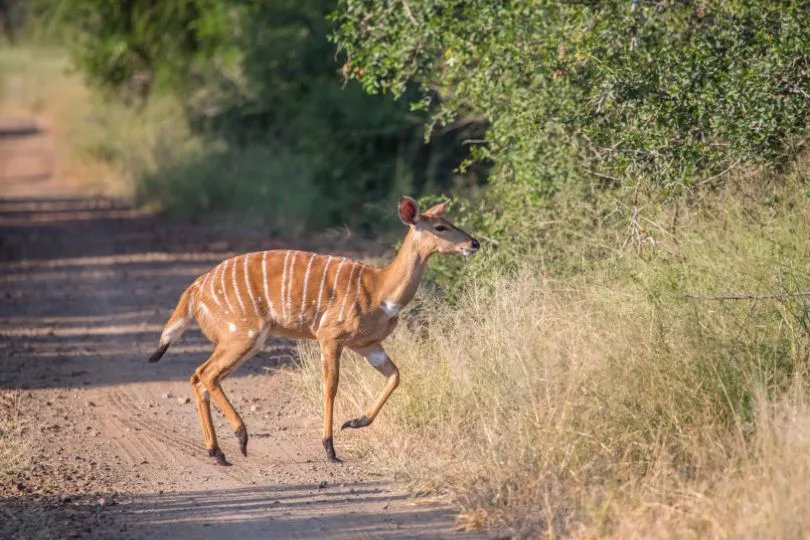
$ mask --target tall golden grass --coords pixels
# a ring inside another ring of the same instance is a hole
[[[805,186],[797,173],[776,182],[740,182],[679,208],[676,231],[656,225],[673,222],[673,208],[649,203],[641,212],[651,225],[644,234],[652,240],[639,256],[629,248],[577,275],[554,279],[529,263],[516,272],[497,274],[486,281],[468,284],[458,304],[450,306],[424,294],[386,345],[401,370],[403,382],[373,426],[358,432],[342,432],[338,440],[345,450],[367,455],[381,471],[410,482],[416,492],[444,492],[461,505],[460,527],[507,526],[521,537],[648,538],[793,538],[810,534],[807,505],[810,500],[810,418],[806,393],[810,303],[807,297],[760,300],[724,300],[686,297],[687,292],[705,296],[734,292],[761,293],[810,289],[810,223]],[[344,356],[337,420],[356,416],[382,387],[381,377],[352,353]],[[321,412],[320,370],[313,346],[301,345],[301,384],[314,416]],[[620,231],[604,229],[586,241],[601,242]]]

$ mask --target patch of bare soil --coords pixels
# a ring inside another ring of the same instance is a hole
[[[211,229],[149,215],[119,201],[89,197],[63,185],[51,173],[54,152],[49,137],[30,122],[0,128],[0,396],[0,415],[16,414],[15,436],[27,443],[28,466],[0,468],[0,538],[307,538],[454,537],[452,507],[413,501],[400,489],[372,476],[363,460],[350,459],[352,434],[337,440],[339,454],[348,459],[341,465],[325,461],[316,422],[294,407],[290,342],[275,341],[225,382],[225,389],[245,419],[251,435],[248,458],[243,458],[223,416],[214,418],[223,449],[233,467],[218,467],[205,451],[188,378],[212,348],[197,331],[189,332],[157,365],[146,362],[179,295],[195,277],[232,253],[280,247],[272,241],[232,237]]]

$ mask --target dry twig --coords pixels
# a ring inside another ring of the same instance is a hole
[[[776,299],[782,299],[802,297],[806,297],[810,296],[810,291],[799,291],[797,292],[789,292],[765,294],[739,294],[717,295],[701,295],[690,293],[684,293],[686,298],[701,300],[753,300]]]

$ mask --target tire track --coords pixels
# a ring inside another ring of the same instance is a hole
[[[148,437],[137,437],[141,446],[154,451],[152,459],[160,458],[168,463],[167,457],[178,458],[182,455],[192,457],[204,453],[203,444],[194,444],[188,435],[184,436],[177,432],[176,424],[168,425],[161,420],[146,421],[131,412],[139,402],[126,391],[116,391],[107,394],[107,403],[112,410],[110,417],[118,423],[117,433],[127,435],[126,430],[128,426],[133,426],[138,429],[138,433],[148,434]],[[173,435],[168,435],[169,431]]]

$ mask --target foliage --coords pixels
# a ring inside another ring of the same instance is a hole
[[[407,0],[387,4],[365,0],[341,0],[334,16],[339,26],[333,37],[352,68],[345,72],[371,92],[401,96],[412,80],[418,81],[423,92],[422,106],[437,105],[432,121],[441,126],[456,119],[483,118],[491,123],[485,138],[475,147],[474,156],[494,162],[493,189],[488,207],[495,217],[486,224],[487,232],[501,242],[521,246],[519,251],[538,247],[546,219],[540,220],[539,236],[533,214],[541,209],[551,209],[550,220],[554,220],[554,196],[564,189],[581,200],[592,196],[592,179],[601,184],[597,189],[637,186],[670,198],[689,188],[712,183],[739,163],[779,166],[788,162],[802,144],[810,116],[810,6],[807,2],[725,1],[691,2],[649,1],[598,2]]]
[[[184,91],[189,91],[194,83],[191,76],[215,69],[218,64],[233,60],[234,50],[229,44],[230,31],[229,20],[230,15],[224,3],[199,0],[184,0],[163,4],[139,0],[120,2],[108,2],[93,0],[63,0],[54,4],[35,2],[34,18],[58,21],[72,29],[75,42],[72,47],[76,64],[90,82],[109,91],[146,97],[155,86],[165,89],[181,86]]]
[[[456,141],[466,133],[463,129],[433,136],[429,145],[423,144],[425,113],[411,111],[406,103],[366,94],[357,84],[343,84],[340,65],[327,38],[333,27],[326,17],[336,6],[331,0],[261,2],[250,0],[190,0],[168,4],[134,0],[115,4],[97,0],[62,0],[59,5],[69,26],[79,33],[73,53],[78,69],[113,99],[125,98],[137,106],[140,99],[169,94],[183,102],[192,132],[209,139],[207,152],[181,155],[161,162],[169,167],[150,174],[140,192],[145,202],[177,212],[205,215],[212,207],[254,215],[259,205],[242,206],[250,197],[232,195],[232,191],[242,191],[251,180],[244,175],[233,181],[226,171],[246,156],[262,156],[262,161],[239,166],[257,173],[265,163],[268,170],[252,179],[256,185],[247,190],[254,193],[280,193],[285,189],[298,191],[296,198],[317,204],[298,219],[284,206],[288,198],[263,198],[265,222],[273,228],[288,222],[290,232],[318,226],[346,224],[368,230],[381,219],[380,208],[388,216],[393,201],[404,192],[420,192],[453,185],[451,172],[462,159],[464,150]],[[278,166],[263,160],[280,155]],[[222,173],[219,187],[210,175]],[[188,197],[196,184],[200,196]],[[287,167],[291,160],[303,166]],[[280,214],[293,220],[278,220]]]
[[[242,150],[212,151],[209,147],[204,151],[192,151],[180,157],[171,154],[158,158],[158,166],[142,177],[138,194],[143,201],[158,201],[179,215],[192,218],[199,214],[226,220],[235,207],[239,209],[238,222],[243,225],[260,225],[270,233],[297,235],[308,230],[322,228],[331,224],[327,219],[341,210],[335,207],[342,200],[327,198],[317,187],[306,184],[313,178],[312,164],[298,154],[274,152],[257,146],[252,146]],[[291,186],[290,179],[295,179]]]

